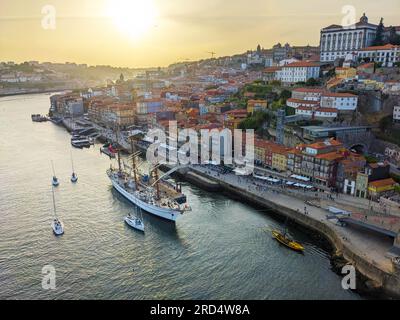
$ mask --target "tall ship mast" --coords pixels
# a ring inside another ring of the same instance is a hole
[[[107,170],[107,174],[114,188],[122,195],[132,203],[144,210],[154,215],[174,222],[184,213],[191,210],[190,206],[186,202],[186,197],[181,192],[181,186],[178,184],[174,185],[162,180],[169,172],[159,178],[158,169],[159,165],[153,166],[150,170],[150,175],[145,175],[141,174],[138,169],[140,165],[137,164],[137,158],[141,152],[135,152],[134,148],[133,137],[131,137],[131,145],[132,153],[130,157],[131,165],[124,164],[122,167],[122,161],[120,155],[120,149],[117,150],[118,164],[118,168],[111,167]]]

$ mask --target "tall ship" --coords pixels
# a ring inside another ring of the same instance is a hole
[[[149,175],[141,174],[137,168],[142,164],[137,164],[136,159],[140,152],[133,153],[129,158],[132,162],[131,166],[124,163],[122,169],[120,153],[118,148],[117,152],[118,164],[118,168],[111,167],[107,170],[107,174],[114,188],[123,196],[132,203],[147,212],[167,220],[175,222],[178,218],[186,212],[192,210],[186,201],[186,196],[182,194],[180,184],[174,185],[163,179],[168,173],[159,178],[158,172],[158,165],[151,167]],[[133,151],[133,144],[131,141],[132,149]]]

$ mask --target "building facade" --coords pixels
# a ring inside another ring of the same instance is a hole
[[[396,45],[389,44],[381,46],[373,46],[364,48],[358,51],[358,58],[364,60],[364,61],[380,63],[383,67],[393,67],[395,64],[400,62],[400,46]]]
[[[278,80],[286,84],[293,84],[299,82],[305,82],[312,78],[316,79],[320,77],[320,64],[313,62],[305,62],[299,61],[301,62],[296,62],[292,63],[282,66],[281,70],[277,72]]]
[[[393,121],[397,123],[400,122],[400,106],[394,106],[393,111]]]
[[[369,23],[367,16],[364,14],[356,24],[349,26],[345,26],[334,24],[322,29],[320,39],[320,62],[331,62],[338,58],[343,58],[355,51],[371,46],[376,36],[376,33],[378,26],[374,24]]]
[[[345,93],[334,93],[326,92],[328,93],[324,93],[321,97],[321,101],[320,103],[322,108],[334,108],[340,111],[353,111],[357,109],[358,101],[358,96],[353,94]]]

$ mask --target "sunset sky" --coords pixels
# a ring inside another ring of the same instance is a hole
[[[258,43],[263,47],[267,48],[278,42],[288,42],[293,45],[319,45],[319,29],[333,23],[340,24],[343,16],[341,8],[345,5],[354,5],[357,19],[365,12],[372,23],[378,23],[381,16],[385,18],[385,25],[400,25],[400,0],[337,0],[333,1],[315,0],[124,0],[0,0],[0,61],[15,61],[19,62],[33,60],[59,62],[71,62],[133,67],[163,66],[186,59],[194,60],[210,57],[209,51],[214,51],[218,56],[231,55],[255,48]],[[56,29],[43,29],[42,24],[42,8],[46,5],[53,5],[56,10]]]

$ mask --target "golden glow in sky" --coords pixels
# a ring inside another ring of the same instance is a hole
[[[106,6],[105,15],[111,17],[115,25],[119,31],[133,39],[137,39],[146,35],[146,32],[155,25],[157,14],[157,9],[152,0],[108,0]]]
[[[386,26],[400,25],[400,0],[337,0],[333,1],[317,0],[125,0],[0,0],[0,61],[12,61],[19,62],[35,60],[41,61],[85,63],[91,65],[106,65],[136,67],[165,66],[180,61],[210,58],[209,52],[215,52],[217,57],[242,53],[255,48],[258,44],[267,49],[279,42],[294,45],[319,45],[320,29],[331,24],[340,24],[343,19],[342,7],[350,5],[354,7],[357,20],[365,11],[371,23],[377,24],[382,16]],[[46,13],[54,15],[54,19],[45,19]],[[42,26],[55,26],[48,29]]]

